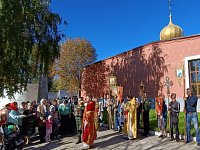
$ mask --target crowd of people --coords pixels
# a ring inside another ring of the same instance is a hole
[[[30,141],[30,137],[34,135],[37,126],[39,133],[40,143],[49,142],[52,140],[60,138],[68,134],[77,134],[78,138],[76,144],[83,142],[83,149],[87,149],[92,147],[97,136],[97,132],[102,125],[106,122],[108,123],[108,129],[112,129],[118,131],[130,140],[138,138],[139,131],[139,127],[144,128],[142,136],[149,137],[149,111],[151,108],[151,102],[147,97],[147,93],[139,93],[139,97],[127,96],[126,99],[117,100],[116,97],[110,98],[99,98],[99,99],[91,97],[69,98],[64,97],[63,100],[57,100],[49,101],[43,98],[38,105],[36,101],[30,102],[21,102],[22,109],[18,109],[18,103],[14,102],[7,104],[3,110],[1,110],[1,114],[0,127],[8,122],[12,123],[18,127],[20,131],[19,135],[24,138],[27,145]],[[161,133],[159,137],[162,138],[166,138],[167,118],[169,112],[170,139],[179,142],[179,131],[178,124],[179,120],[180,104],[176,100],[176,93],[171,93],[171,101],[167,108],[164,95],[160,94],[155,100],[155,111],[157,116],[159,129]],[[197,108],[197,102],[198,98],[192,93],[192,89],[188,87],[187,92],[188,97],[185,100],[185,107],[184,109],[186,122],[186,143],[191,142],[190,128],[191,130],[191,122],[193,122],[196,132],[196,137],[197,145],[200,146],[200,138],[198,126]],[[173,135],[173,129],[175,129],[175,138]]]
[[[126,101],[123,99],[117,103],[115,103],[115,99],[107,99],[106,104],[108,115],[108,123],[109,129],[119,130],[123,135],[129,139],[134,139],[138,138],[139,130],[140,127],[143,128],[143,133],[140,135],[145,137],[149,136],[149,111],[151,108],[151,101],[147,98],[147,94],[141,91],[138,98],[133,97],[131,96],[127,96]],[[179,123],[180,103],[176,99],[176,93],[172,93],[169,96],[170,102],[166,105],[164,93],[160,93],[155,99],[155,112],[157,117],[158,125],[160,132],[159,138],[167,138],[167,134],[166,130],[168,125],[170,138],[171,141],[176,140],[176,142],[180,142],[179,129]],[[184,126],[185,134],[185,143],[191,142],[191,124],[193,124],[196,132],[196,138],[197,146],[200,146],[200,140],[198,120],[197,106],[198,98],[193,92],[193,88],[187,88],[187,97],[184,97],[184,109],[183,107],[185,121],[184,122],[185,128]],[[175,137],[174,134],[174,129],[175,131]]]
[[[170,132],[169,130],[170,136],[170,140],[173,141],[174,139],[178,142],[180,141],[179,134],[179,125],[178,127],[179,121],[180,104],[176,99],[176,93],[172,93],[170,97],[171,98],[171,102],[170,102],[167,110],[167,106],[164,100],[165,99],[164,95],[160,94],[159,97],[156,98],[156,111],[158,122],[158,126],[160,130],[161,134],[160,134],[159,138],[166,138],[167,136],[166,132],[167,124],[167,116],[170,118],[169,119],[169,126]],[[196,138],[197,146],[200,146],[200,136],[199,131],[198,118],[197,107],[198,97],[195,95],[194,94],[192,88],[188,88],[187,91],[187,97],[184,98],[184,109],[183,107],[184,115],[184,125],[185,143],[187,143],[191,142],[191,124],[193,124],[196,132]],[[173,131],[175,128],[175,138]],[[168,114],[168,113],[169,111],[169,117]]]
[[[16,102],[12,102],[8,104],[1,110],[0,115],[0,126],[1,126],[7,123],[12,123],[18,127],[20,131],[19,135],[23,137],[26,144],[30,143],[30,137],[34,135],[36,132],[36,128],[39,131],[40,143],[42,143],[46,141],[50,141],[54,139],[57,139],[64,135],[74,133],[75,131],[72,124],[68,122],[72,122],[70,116],[71,118],[71,111],[72,109],[68,99],[63,99],[63,101],[59,100],[47,101],[46,99],[42,99],[38,105],[35,101],[29,102],[29,101],[21,103],[21,108],[18,107],[18,103]]]
[[[21,103],[21,107],[19,107],[17,102],[12,102],[6,105],[0,112],[0,126],[4,126],[6,123],[6,127],[10,130],[13,125],[18,128],[19,134],[18,132],[18,137],[23,137],[25,144],[30,144],[30,137],[36,133],[36,129],[38,129],[40,143],[49,142],[52,140],[61,138],[66,135],[73,134],[77,134],[78,136],[77,144],[83,142],[84,146],[87,147],[92,145],[94,140],[96,136],[95,132],[90,132],[93,131],[98,130],[98,124],[95,119],[99,117],[96,116],[97,103],[91,100],[93,99],[88,97],[84,99],[80,98],[78,99],[74,97],[70,98],[65,97],[61,100],[55,99],[56,100],[49,101],[43,98],[38,105],[36,101],[30,102],[29,101]],[[84,130],[88,132],[82,132],[84,128]],[[17,131],[13,129],[13,132]],[[1,143],[2,141],[2,135],[1,137]],[[17,144],[23,141],[19,141]],[[91,128],[92,130],[88,129]]]
[[[128,138],[129,139],[136,139],[138,136],[139,131],[139,127],[145,128],[144,129],[144,131],[142,135],[146,137],[149,136],[149,111],[151,107],[151,102],[147,97],[146,93],[140,93],[140,97],[136,98],[132,96],[127,96],[127,98],[117,102],[115,98],[106,100],[106,105],[108,117],[108,125],[109,129],[114,129],[112,130],[118,131],[123,134],[123,136]],[[99,117],[102,118],[104,117]]]

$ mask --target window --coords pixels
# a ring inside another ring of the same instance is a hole
[[[200,59],[196,59],[194,60],[190,60],[189,63],[189,71],[190,85],[193,89],[194,94],[196,94],[200,99]]]

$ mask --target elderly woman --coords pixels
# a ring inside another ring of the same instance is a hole
[[[46,114],[47,110],[46,109],[46,99],[42,99],[40,102],[40,105],[38,105],[37,110],[37,124],[39,132],[40,142],[40,143],[44,143],[45,142],[46,130],[46,123],[45,125],[46,121]]]
[[[22,118],[26,117],[24,116],[26,115],[21,115],[18,109],[18,103],[17,102],[13,102],[9,104],[9,111],[10,111],[8,115],[8,119],[7,122],[13,123],[19,127],[20,128],[20,132],[22,128]],[[22,133],[21,131],[20,133]]]
[[[25,136],[26,142],[25,144],[28,144],[30,140],[30,136],[31,136],[35,133],[35,129],[36,123],[35,125],[36,119],[36,113],[34,112],[33,105],[30,103],[27,104],[27,109],[22,113],[28,117],[23,118],[22,129]]]

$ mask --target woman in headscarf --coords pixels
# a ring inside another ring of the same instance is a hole
[[[42,99],[40,102],[40,105],[38,105],[37,110],[37,124],[39,132],[40,142],[40,143],[44,143],[45,142],[46,130],[46,123],[45,125],[46,121],[46,114],[47,110],[46,109],[46,99]]]
[[[23,118],[22,126],[22,130],[23,130],[26,141],[25,144],[28,144],[30,140],[30,136],[31,136],[35,133],[35,129],[36,123],[35,125],[36,119],[36,113],[34,112],[33,105],[30,103],[27,104],[27,109],[22,113],[28,117]]]
[[[18,109],[18,103],[17,102],[13,102],[9,104],[9,111],[10,111],[8,115],[8,118],[7,122],[13,123],[18,126],[20,130],[20,134],[22,134],[21,130],[22,132],[22,118],[26,117],[24,116],[26,115],[21,115]]]

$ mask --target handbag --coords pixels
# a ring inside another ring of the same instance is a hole
[[[44,127],[45,125],[45,123],[43,122],[44,121],[39,118],[38,119],[37,117],[36,122],[37,127]]]

